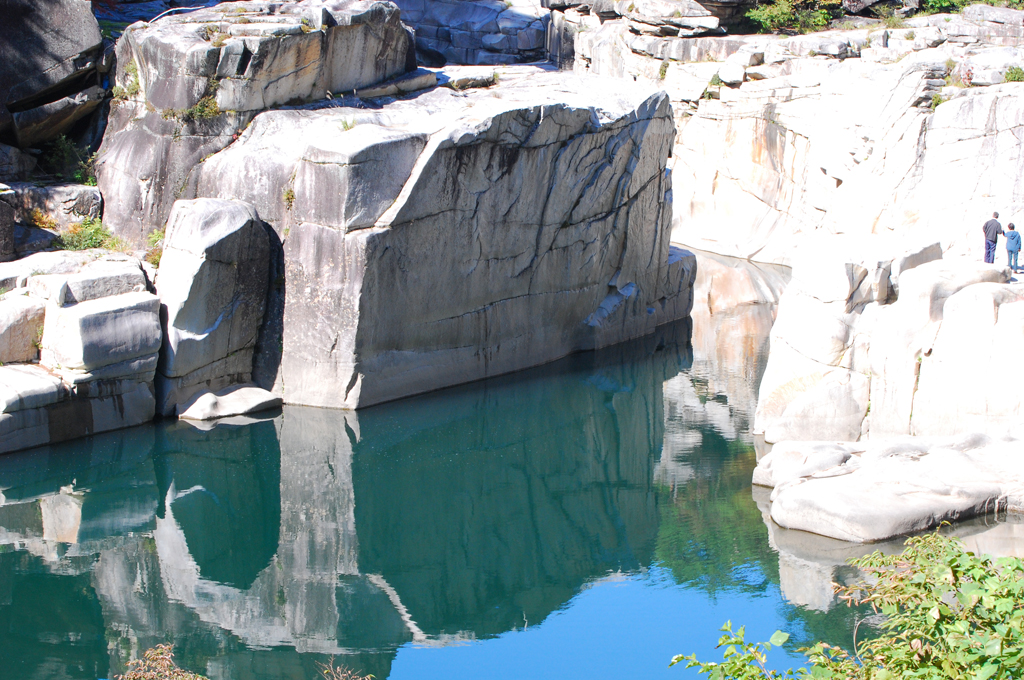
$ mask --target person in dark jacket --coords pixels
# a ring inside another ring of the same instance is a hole
[[[1006,240],[1006,246],[1008,257],[1008,265],[1014,273],[1019,272],[1018,263],[1018,255],[1021,248],[1021,234],[1015,230],[1015,225],[1011,222],[1008,226],[1008,230],[1005,234]]]
[[[987,263],[994,263],[994,259],[998,236],[1004,233],[998,220],[999,212],[993,212],[993,218],[987,221],[983,226],[983,230],[985,237],[985,257],[984,261]]]

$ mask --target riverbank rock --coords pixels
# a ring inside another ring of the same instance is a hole
[[[15,202],[15,193],[6,184],[0,184],[0,262],[6,262],[15,258],[14,222],[16,217]]]
[[[259,111],[288,104],[297,104],[368,87],[416,68],[411,36],[400,20],[398,8],[387,2],[305,0],[294,3],[228,3],[129,27],[118,44],[115,100],[96,164],[98,183],[105,200],[104,221],[119,235],[140,246],[146,233],[163,227],[175,199],[195,197],[193,171],[203,160],[232,143]]]
[[[937,242],[915,246],[880,237],[858,238],[821,237],[805,245],[793,269],[793,278],[780,300],[777,321],[772,328],[770,358],[760,385],[755,429],[771,442],[793,439],[857,439],[866,434],[868,409],[890,409],[879,393],[895,390],[893,378],[875,377],[891,354],[893,363],[913,372],[916,360],[914,352],[883,348],[885,328],[906,334],[923,306],[929,315],[930,306],[922,301],[921,289],[945,280],[948,272],[972,282],[986,276],[1003,277],[1004,273],[995,267],[974,267],[973,263],[934,261],[943,255]],[[914,269],[920,267],[933,275],[917,275]],[[909,424],[908,412],[899,416]]]
[[[266,306],[270,260],[270,245],[266,228],[250,204],[222,199],[199,199],[174,203],[164,238],[164,248],[156,280],[164,326],[164,338],[157,381],[158,411],[164,415],[174,415],[178,407],[192,401],[196,392],[217,392],[230,385],[250,382],[254,349]]]
[[[178,416],[183,419],[203,421],[255,413],[279,407],[282,403],[282,398],[253,385],[236,385],[217,392],[204,392],[187,403],[182,405]]]
[[[1002,509],[1018,512],[1024,511],[1024,459],[1019,454],[1020,443],[1017,439],[996,440],[977,434],[951,438],[911,437],[875,440],[861,445],[839,442],[787,442],[780,444],[758,463],[754,483],[775,485],[771,497],[771,518],[778,525],[853,542],[877,541],[932,528],[944,521],[956,521]]]
[[[0,421],[0,453],[27,448],[141,424],[152,420],[155,409],[153,382],[161,340],[158,298],[147,291],[148,283],[138,260],[122,254],[95,250],[43,252],[0,265],[0,280],[14,289],[0,297],[0,380],[8,394]]]
[[[692,301],[693,256],[669,245],[666,159],[674,136],[668,100],[648,89],[617,84],[598,98],[593,84],[544,67],[506,67],[496,88],[461,91],[440,87],[408,100],[383,101],[378,109],[341,107],[263,112],[236,142],[197,170],[199,194],[249,201],[284,240],[282,355],[276,389],[287,403],[354,408],[536,365],[579,350],[595,348],[647,334],[659,324],[688,315]]]

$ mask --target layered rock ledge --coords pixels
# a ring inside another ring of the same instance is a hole
[[[802,530],[847,541],[860,542],[878,541],[935,527],[943,521],[957,521],[998,511],[1024,512],[1024,457],[1020,456],[1021,442],[1015,439],[993,439],[981,434],[950,438],[908,437],[875,440],[864,443],[834,442],[780,442],[758,464],[753,477],[754,484],[772,487],[770,511],[771,520],[785,528]]]

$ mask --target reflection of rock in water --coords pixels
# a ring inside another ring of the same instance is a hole
[[[18,542],[18,551],[0,555],[0,623],[25,630],[25,649],[0,649],[8,668],[0,668],[0,677],[60,676],[73,663],[92,677],[110,677],[149,647],[173,638],[180,663],[213,678],[314,678],[317,662],[332,656],[362,672],[386,678],[398,646],[410,642],[433,644],[493,635],[541,621],[591,580],[649,564],[660,516],[652,478],[656,452],[664,436],[662,382],[689,364],[689,324],[683,323],[631,344],[585,355],[534,370],[354,414],[318,409],[289,408],[273,422],[201,431],[183,423],[163,425],[94,438],[88,463],[54,449],[4,461],[23,472],[0,465],[0,534]],[[32,579],[59,579],[46,585],[73,619],[33,611],[22,593],[52,601]],[[62,627],[84,626],[87,634],[74,643]],[[38,557],[23,549],[35,540]]]
[[[858,571],[848,564],[849,560],[862,557],[876,550],[890,555],[903,551],[905,537],[868,544],[848,542],[802,531],[785,529],[772,522],[770,515],[770,488],[753,486],[752,493],[768,529],[769,544],[779,555],[780,588],[783,596],[788,602],[819,611],[828,611],[836,602],[833,583],[851,583],[858,575]],[[996,521],[991,516],[972,519],[944,529],[942,533],[960,538],[968,550],[998,556],[1022,556],[1021,548],[1024,544],[1024,524],[1011,515],[1004,521]]]
[[[693,326],[693,367],[665,383],[666,438],[656,475],[657,482],[671,487],[686,481],[693,473],[685,459],[703,445],[701,429],[707,427],[730,441],[752,442],[751,427],[756,404],[757,388],[767,360],[768,340],[778,300],[789,279],[789,268],[762,264],[695,250],[699,267],[694,289]]]
[[[585,581],[616,570],[648,565],[659,520],[652,481],[653,456],[663,435],[661,383],[688,363],[688,350],[676,337],[662,337],[426,398],[360,412],[361,438],[354,461],[360,571],[383,575],[420,629],[430,636],[481,637],[538,623],[574,595]],[[689,328],[680,326],[665,333],[681,332],[685,344]],[[638,351],[653,357],[637,362]]]

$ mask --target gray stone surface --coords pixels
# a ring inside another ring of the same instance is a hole
[[[37,164],[35,157],[12,146],[0,143],[0,182],[25,179]]]
[[[58,402],[67,397],[67,390],[59,378],[39,365],[0,366],[0,412],[7,413],[28,409],[34,409]]]
[[[101,104],[106,95],[105,91],[96,85],[82,91],[36,107],[12,113],[13,125],[16,139],[20,147],[27,148],[35,146],[70,132],[74,124],[97,109]]]
[[[160,413],[171,415],[197,391],[215,391],[232,384],[250,382],[253,352],[266,306],[270,261],[270,245],[266,228],[251,205],[238,201],[215,199],[178,201],[172,209],[164,239],[164,249],[156,280],[165,327],[157,387]]]
[[[42,342],[40,365],[53,369],[90,372],[108,366],[157,354],[161,344],[161,333],[159,315],[159,298],[147,292],[136,292],[91,300],[66,307],[48,306]]]
[[[59,227],[63,228],[79,223],[86,217],[97,219],[101,217],[103,202],[98,187],[71,183],[64,183],[41,185],[29,182],[12,182],[8,184],[15,193],[14,202],[19,220],[26,224],[33,224],[33,213],[37,210],[54,219]]]
[[[1024,457],[1019,456],[1019,439],[995,440],[975,434],[951,438],[908,437],[876,440],[860,445],[814,442],[790,442],[761,459],[755,472],[756,483],[775,484],[771,497],[771,519],[781,526],[854,542],[877,541],[932,528],[944,521],[955,521],[1007,508],[1018,511],[1024,507]]]
[[[204,392],[193,397],[189,402],[178,406],[178,417],[190,420],[208,420],[256,413],[278,407],[282,404],[282,399],[268,391],[252,385],[236,385],[217,392]]]
[[[402,12],[402,20],[416,29],[416,46],[428,64],[432,55],[440,55],[451,64],[494,65],[543,60],[548,14],[537,0],[517,0],[506,2],[497,2],[490,0],[394,0]]]
[[[262,113],[237,144],[207,161],[201,172],[200,193],[250,200],[284,238],[283,356],[276,382],[286,402],[331,407],[359,407],[543,363],[575,351],[604,346],[649,333],[656,325],[687,315],[692,303],[693,255],[671,250],[666,231],[666,158],[674,135],[668,100],[646,88],[600,87],[545,68],[520,67],[503,71],[500,87],[456,92],[442,88],[374,110],[336,108],[320,111],[285,111]],[[362,157],[382,168],[369,174],[347,166]],[[345,187],[345,204],[334,194],[320,192],[319,187]]]
[[[31,361],[38,358],[39,350],[39,334],[42,328],[45,306],[43,302],[25,295],[11,295],[0,298],[0,364]]]
[[[29,292],[34,296],[60,307],[71,305],[89,300],[135,292],[145,292],[147,288],[146,279],[137,260],[123,256],[119,257],[108,257],[85,264],[80,270],[71,274],[53,274],[32,276],[28,281]]]
[[[392,3],[305,0],[295,3],[248,2],[242,12],[234,2],[180,15],[171,15],[149,24],[135,24],[119,42],[116,79],[125,99],[113,106],[96,167],[98,182],[105,201],[104,221],[118,234],[141,246],[147,232],[163,227],[174,200],[194,197],[195,178],[190,173],[206,158],[230,144],[258,112],[271,107],[322,99],[328,95],[369,87],[415,68],[411,39]],[[196,117],[188,112],[202,101],[209,115]]]
[[[16,120],[19,113],[71,96],[93,84],[88,78],[95,73],[96,61],[102,48],[102,40],[97,22],[92,13],[91,4],[85,0],[9,0],[4,5],[3,20],[0,24],[0,63],[5,64],[0,74],[0,134],[12,126],[19,135],[22,130]],[[34,142],[55,138],[61,132],[56,128],[36,130],[30,137]]]

